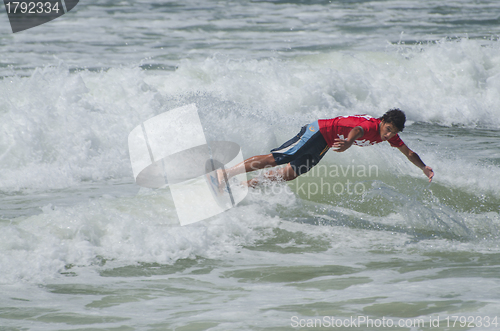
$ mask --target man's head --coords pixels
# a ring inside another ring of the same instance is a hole
[[[399,132],[403,131],[406,118],[404,113],[399,109],[391,109],[384,114],[381,118],[380,129],[380,133],[382,140],[388,140],[395,136]]]

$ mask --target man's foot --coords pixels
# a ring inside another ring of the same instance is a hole
[[[215,196],[219,196],[223,194],[225,187],[226,189],[225,183],[223,179],[223,174],[220,168],[215,171],[213,171],[205,175],[206,179],[209,183],[209,185]]]
[[[216,177],[218,181],[218,186],[219,193],[223,193],[225,191],[227,192],[228,190],[226,182],[226,177],[227,175],[223,169],[219,168],[217,169],[216,170]]]

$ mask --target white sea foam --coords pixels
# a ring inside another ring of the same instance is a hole
[[[70,73],[64,64],[34,70],[29,77],[9,77],[0,81],[1,103],[0,161],[2,190],[65,188],[86,180],[98,180],[129,177],[131,173],[127,151],[126,138],[131,129],[141,122],[173,107],[191,102],[198,103],[207,138],[211,140],[230,140],[239,143],[245,156],[264,153],[293,136],[301,126],[315,119],[347,114],[368,113],[377,117],[393,106],[405,110],[410,123],[416,121],[445,125],[478,126],[496,128],[500,123],[500,79],[500,59],[497,42],[487,43],[467,39],[456,41],[447,41],[397,50],[390,48],[384,53],[359,53],[340,52],[299,58],[287,61],[269,60],[236,61],[219,56],[199,62],[186,60],[175,72],[143,71],[137,68],[124,68],[98,72],[79,71]],[[487,168],[465,162],[462,169]],[[484,180],[477,170],[471,181]],[[421,152],[439,154],[422,145]],[[443,167],[456,161],[452,158],[443,161]],[[477,186],[487,187],[486,183]]]
[[[118,199],[105,197],[69,207],[44,206],[42,214],[16,219],[9,225],[2,225],[0,245],[3,253],[0,259],[2,270],[1,282],[6,283],[22,281],[37,282],[56,277],[61,273],[71,272],[71,268],[98,265],[104,261],[108,261],[108,266],[122,266],[133,265],[138,262],[148,263],[171,264],[180,259],[188,259],[202,258],[217,259],[236,252],[244,245],[248,245],[267,234],[258,230],[259,226],[274,227],[278,222],[271,216],[265,216],[257,205],[243,206],[212,219],[183,227],[179,225],[174,206],[168,191],[161,193],[143,193],[136,197]]]
[[[184,61],[175,72],[145,71],[138,68],[120,68],[97,72],[82,71],[70,72],[64,64],[37,69],[28,77],[13,76],[0,81],[1,94],[0,173],[2,192],[59,189],[80,185],[85,182],[132,178],[126,143],[127,135],[138,123],[177,106],[193,102],[197,103],[207,139],[237,141],[246,156],[264,153],[296,134],[300,126],[315,119],[347,114],[368,113],[378,117],[390,107],[400,107],[406,111],[409,123],[421,122],[425,125],[409,126],[401,136],[436,172],[435,183],[445,187],[498,198],[498,167],[469,157],[461,158],[453,139],[425,136],[433,127],[458,125],[468,127],[492,128],[499,124],[499,98],[497,80],[500,70],[500,59],[495,42],[484,46],[479,41],[461,40],[397,49],[390,48],[382,53],[360,53],[338,52],[280,61],[274,59],[237,61],[218,56],[201,61]],[[116,266],[145,262],[170,264],[180,259],[197,257],[214,258],[233,253],[267,235],[282,220],[277,209],[289,204],[286,199],[297,198],[292,194],[282,196],[253,195],[242,205],[218,218],[189,227],[179,228],[171,200],[162,196],[148,194],[134,198],[99,198],[65,207],[45,208],[41,214],[16,219],[2,231],[3,263],[10,271],[3,274],[3,282],[40,280],[56,276],[75,265],[84,267],[99,263],[99,256]],[[383,175],[408,176],[424,180],[423,174],[394,149],[384,146],[354,148],[343,154],[330,152],[324,160],[334,164],[373,164],[378,166]],[[405,222],[404,214],[414,221],[414,229],[439,228],[439,222],[448,221],[446,211],[432,211],[436,206],[417,205],[421,213],[439,213],[434,224],[426,224],[429,220],[401,213],[394,222],[384,219],[394,226]],[[483,234],[485,229],[477,226],[473,213],[457,217],[476,228],[472,234]],[[487,226],[496,228],[494,218]],[[473,144],[468,151],[475,153]]]
[[[6,329],[162,329],[256,330],[289,328],[291,315],[315,318],[321,316],[423,317],[452,315],[495,316],[500,309],[494,293],[498,285],[499,187],[500,63],[498,35],[498,0],[362,1],[120,1],[98,0],[80,3],[67,15],[28,31],[11,35],[6,14],[0,21],[0,227],[0,324]],[[127,149],[127,134],[139,124],[169,109],[196,102],[207,140],[227,140],[239,143],[245,157],[268,152],[296,134],[301,126],[318,118],[365,113],[378,116],[394,106],[405,110],[409,121],[401,138],[437,171],[433,184],[397,150],[385,144],[326,154],[322,166],[377,165],[378,175],[361,178],[367,189],[363,196],[312,195],[304,198],[282,183],[267,185],[263,191],[253,190],[239,206],[211,219],[181,228],[168,189],[152,191],[135,187]]]

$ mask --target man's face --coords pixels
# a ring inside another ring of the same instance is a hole
[[[399,131],[392,123],[387,123],[384,121],[383,120],[380,124],[380,134],[382,141],[388,140],[395,136]]]

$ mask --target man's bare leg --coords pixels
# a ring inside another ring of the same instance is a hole
[[[271,153],[266,155],[260,155],[249,158],[231,168],[225,170],[225,174],[228,180],[232,177],[238,175],[242,173],[250,172],[266,168],[276,167],[277,165],[274,158]],[[291,180],[297,177],[292,167],[288,164],[284,167],[276,170],[272,170],[265,174],[265,177],[271,180],[277,180],[282,179],[286,181]],[[255,187],[258,183],[260,181],[256,178],[246,182],[247,186]],[[217,171],[220,179],[224,178],[222,170]]]
[[[239,174],[253,171],[262,169],[267,167],[268,168],[277,166],[277,165],[272,154],[265,155],[260,155],[251,157],[236,165],[230,168],[225,170],[226,175],[228,179]],[[221,171],[218,173],[220,174],[223,172]]]
[[[289,162],[285,167],[277,169],[273,169],[268,172],[264,175],[265,178],[272,181],[277,181],[281,180],[288,181],[292,180],[298,177],[298,176],[295,172]],[[255,187],[259,184],[262,179],[260,178],[254,178],[245,182],[248,187]]]

